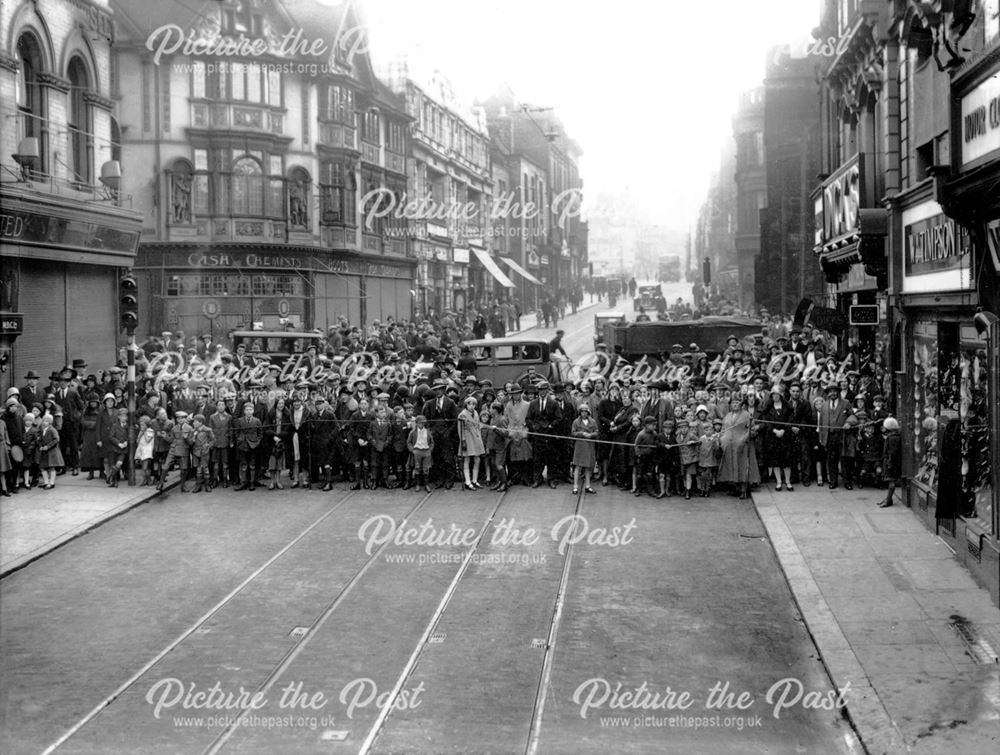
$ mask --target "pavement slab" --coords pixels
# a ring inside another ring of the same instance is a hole
[[[845,504],[837,500],[838,490],[800,488],[791,496],[761,485],[752,498],[768,532],[788,583],[835,686],[852,683],[846,712],[868,753],[926,752],[978,753],[996,750],[1000,742],[1000,669],[991,650],[1000,646],[1000,612],[940,539],[927,530],[913,513],[903,506],[872,510],[883,494],[878,490],[853,491]],[[850,538],[838,543],[827,535],[830,528]],[[827,529],[809,528],[810,521],[829,525]],[[979,644],[970,650],[969,636]]]

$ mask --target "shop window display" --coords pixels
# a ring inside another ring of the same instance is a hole
[[[937,491],[941,451],[947,456],[948,449],[939,448],[942,431],[952,419],[960,421],[959,444],[961,491],[959,513],[968,519],[975,519],[988,531],[992,531],[993,507],[991,475],[988,377],[986,343],[979,338],[972,326],[946,322],[917,322],[914,327],[912,343],[913,355],[913,376],[909,407],[913,441],[913,460],[912,479],[933,494]]]

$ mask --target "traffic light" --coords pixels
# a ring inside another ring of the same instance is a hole
[[[127,271],[119,280],[119,305],[120,327],[130,333],[134,332],[138,325],[138,287],[136,277]]]
[[[703,263],[703,282],[706,287],[710,285],[711,279],[711,267],[710,258],[706,256]]]

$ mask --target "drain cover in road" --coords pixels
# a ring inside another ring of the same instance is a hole
[[[292,639],[298,640],[305,636],[308,631],[308,627],[299,626],[292,629],[289,634],[288,637]]]
[[[320,737],[321,741],[345,741],[349,735],[349,731],[343,730],[326,730],[322,732]]]
[[[431,635],[428,641],[430,645],[431,644],[440,644],[444,642],[447,633],[436,633]]]
[[[536,638],[531,640],[530,647],[533,648],[540,648],[544,649],[547,644],[546,640],[543,638]]]

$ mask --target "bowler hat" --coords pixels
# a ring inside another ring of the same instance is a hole
[[[32,370],[28,370],[28,371],[24,377],[25,380],[32,379],[40,379],[40,375],[36,371]]]
[[[83,359],[74,359],[72,362],[72,368],[78,372],[86,370],[87,366],[87,362]]]

